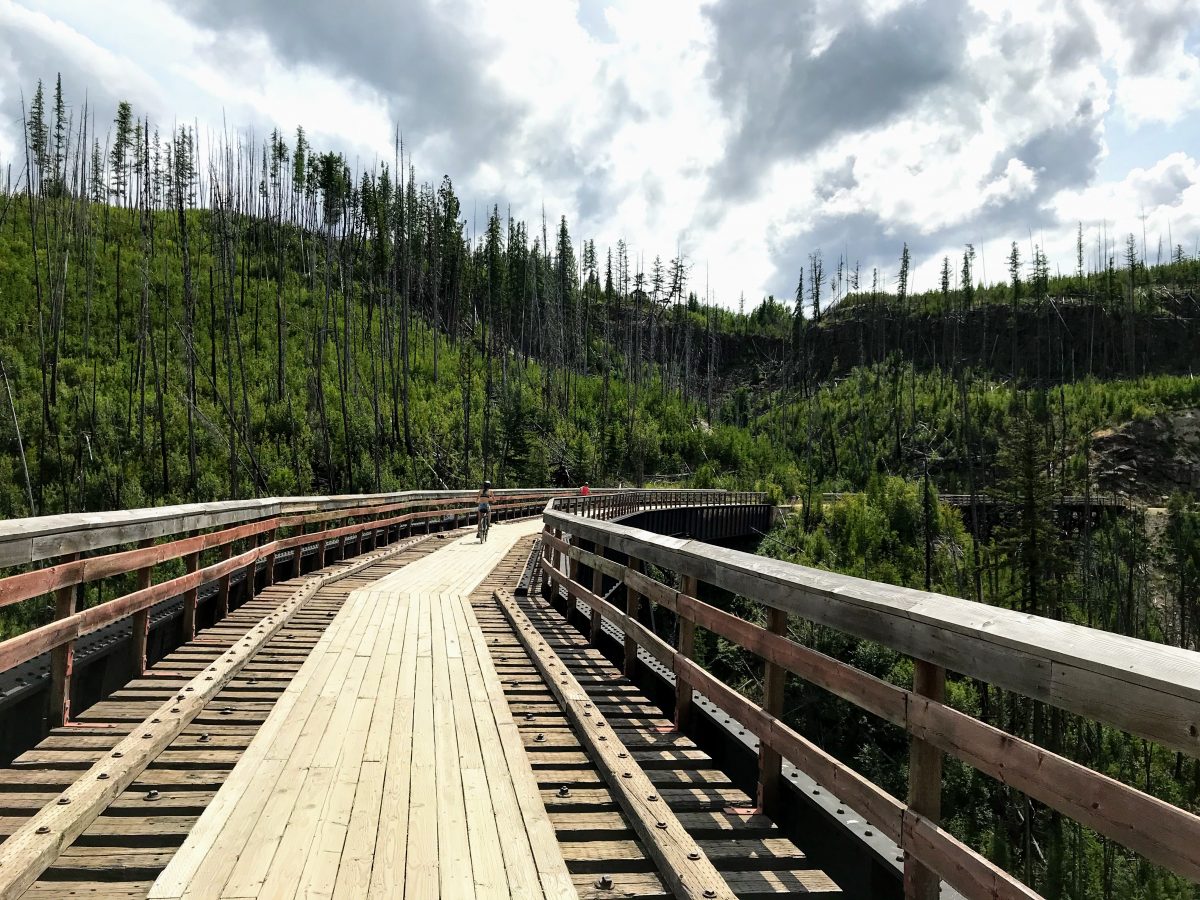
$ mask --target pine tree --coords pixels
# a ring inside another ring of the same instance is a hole
[[[1021,262],[1019,248],[1017,242],[1012,241],[1009,259],[1010,289],[1011,306],[1015,310],[1021,299]]]
[[[813,313],[812,317],[815,322],[819,322],[821,314],[821,289],[823,281],[823,265],[821,251],[817,250],[809,255],[810,265],[809,269],[810,273],[809,283],[810,287],[810,297]]]
[[[900,261],[900,267],[898,279],[897,294],[898,305],[903,309],[907,303],[910,260],[910,253],[906,241],[903,245]]]
[[[43,83],[39,80],[29,108],[27,127],[30,151],[33,164],[37,170],[35,182],[40,188],[48,167],[48,133],[45,118]]]
[[[1015,401],[1005,439],[1000,445],[997,460],[998,478],[992,494],[1010,508],[996,532],[997,542],[1015,576],[1020,609],[1024,612],[1054,617],[1059,611],[1056,598],[1047,594],[1055,576],[1062,568],[1061,542],[1054,512],[1055,488],[1052,472],[1053,447],[1048,439],[1043,420],[1046,406],[1044,396],[1039,394],[1022,395]]]
[[[128,185],[128,156],[133,140],[133,121],[131,105],[126,101],[120,101],[115,121],[116,133],[110,156],[112,170],[113,194],[119,203],[126,198]]]
[[[967,244],[963,255],[961,276],[964,306],[967,310],[972,308],[974,299],[973,266],[975,251],[972,244]]]
[[[53,190],[56,195],[63,192],[63,173],[68,140],[65,104],[63,95],[61,73],[59,73],[56,82],[54,105],[54,124],[52,157],[53,171]]]
[[[105,202],[107,195],[107,187],[104,166],[104,160],[98,139],[94,139],[92,150],[90,170],[90,198],[93,203],[99,204]]]

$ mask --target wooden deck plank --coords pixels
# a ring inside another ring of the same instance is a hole
[[[289,704],[263,705],[265,749],[256,735],[229,776],[231,798],[213,801],[225,819],[203,845],[188,837],[176,856],[186,877],[155,893],[160,897],[373,896],[576,896],[508,704],[466,598],[518,539],[537,530],[537,521],[493,526],[488,544],[456,539],[431,555],[352,591],[331,629],[318,637],[288,690]]]

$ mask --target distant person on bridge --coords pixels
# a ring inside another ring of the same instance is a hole
[[[584,483],[580,489],[580,496],[590,496],[590,489],[587,483]]]
[[[489,480],[485,480],[480,491],[477,495],[478,522],[477,535],[481,541],[485,540],[490,524],[490,502],[493,497],[492,484]]]

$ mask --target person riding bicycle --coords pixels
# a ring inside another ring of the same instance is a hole
[[[485,480],[480,491],[477,496],[479,528],[478,530],[481,536],[490,523],[490,502],[493,496],[491,480]]]

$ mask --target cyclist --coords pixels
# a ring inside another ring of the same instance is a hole
[[[478,520],[477,535],[480,541],[485,541],[490,523],[490,502],[493,496],[492,485],[489,480],[484,480],[481,491],[477,495]]]

